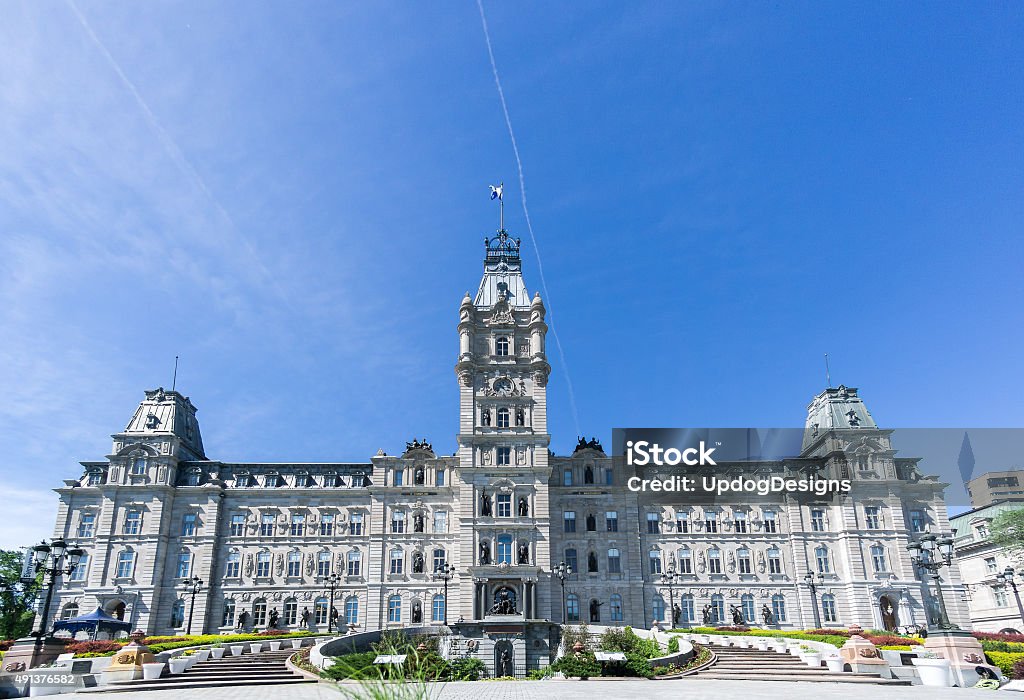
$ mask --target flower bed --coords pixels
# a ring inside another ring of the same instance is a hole
[[[831,644],[837,647],[842,647],[852,634],[847,630],[819,629],[804,631],[784,631],[742,627],[737,626],[715,628],[701,627],[689,629],[672,629],[671,633],[690,633],[712,635],[739,635],[759,637],[783,638],[821,642]],[[923,640],[916,637],[907,637],[885,633],[870,632],[866,631],[861,635],[877,646],[913,646],[922,644]]]
[[[166,636],[147,637],[142,641],[154,653],[185,647],[208,645],[218,645],[227,643],[261,641],[265,640],[269,637],[277,639],[311,637],[316,635],[308,632],[281,632],[271,633],[261,632],[262,633],[226,635]],[[65,653],[74,653],[76,658],[89,658],[113,655],[129,643],[128,639],[122,640],[90,641],[80,641],[66,640]]]

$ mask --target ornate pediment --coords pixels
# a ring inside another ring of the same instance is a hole
[[[515,321],[511,306],[508,302],[506,294],[502,293],[499,299],[492,308],[492,315],[487,321],[488,325],[494,327],[510,326],[514,325]]]
[[[527,396],[528,394],[525,382],[505,376],[499,376],[493,380],[490,384],[484,391],[484,395],[491,397],[518,397]]]

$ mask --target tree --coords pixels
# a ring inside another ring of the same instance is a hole
[[[26,584],[21,581],[22,559],[22,552],[0,550],[0,639],[15,639],[26,636],[32,631],[35,607],[41,586],[41,575],[36,577],[34,581]]]
[[[993,544],[1004,550],[1009,557],[1019,563],[1024,562],[1024,508],[1015,508],[1000,511],[993,520],[990,530],[990,539]]]

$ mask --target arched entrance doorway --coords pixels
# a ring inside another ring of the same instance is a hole
[[[893,632],[897,631],[899,626],[898,613],[896,606],[887,595],[882,595],[879,599],[879,608],[881,613],[882,625],[885,630]]]
[[[514,652],[512,643],[507,640],[503,640],[496,643],[494,649],[494,677],[498,678],[503,677],[515,677]]]
[[[110,615],[120,620],[125,620],[126,605],[124,601],[119,600],[115,600],[107,603],[105,607],[105,612]]]
[[[517,614],[517,598],[516,591],[509,586],[500,586],[494,591],[493,606],[491,609],[491,614],[504,615],[512,615]]]

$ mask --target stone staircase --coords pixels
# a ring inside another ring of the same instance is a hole
[[[712,650],[718,657],[717,663],[689,677],[698,680],[713,680],[717,679],[773,681],[801,681],[885,685],[911,685],[910,681],[881,678],[880,674],[862,673],[837,673],[829,671],[825,666],[814,668],[808,666],[796,656],[769,651],[737,647],[713,646]]]
[[[211,659],[197,663],[182,674],[172,675],[165,669],[165,675],[156,680],[138,680],[115,683],[103,687],[100,692],[117,692],[147,690],[182,690],[226,686],[236,687],[314,683],[318,681],[294,673],[286,666],[286,661],[296,650],[267,651],[251,654],[246,647],[246,653],[240,656],[226,656],[218,660]]]

